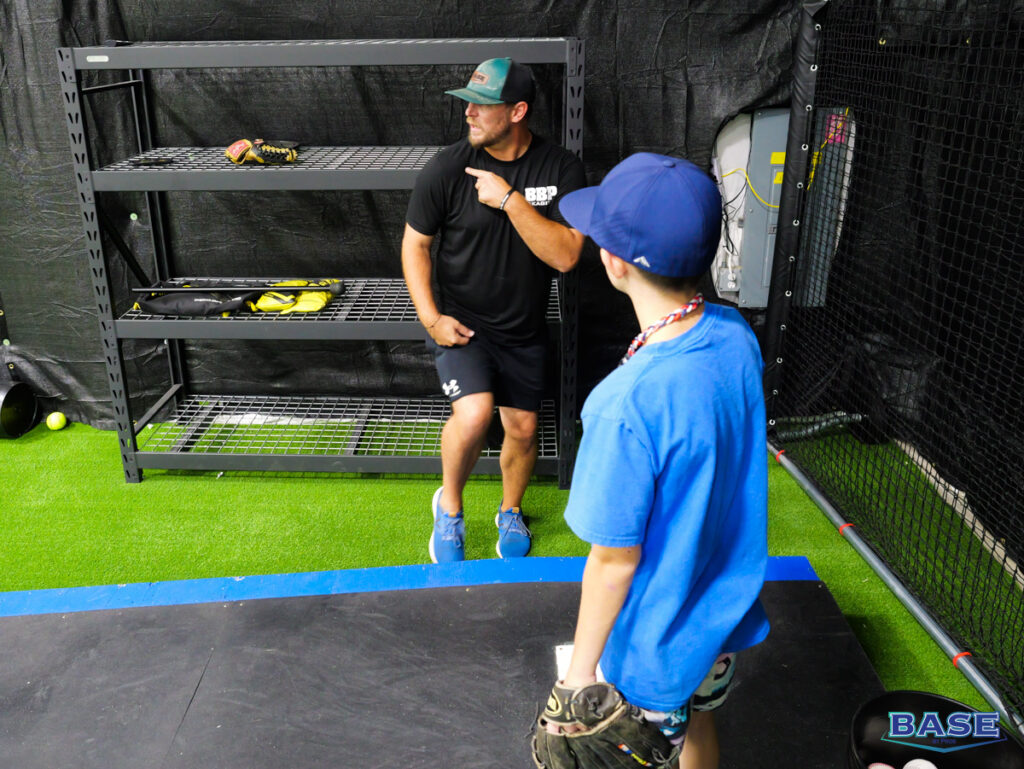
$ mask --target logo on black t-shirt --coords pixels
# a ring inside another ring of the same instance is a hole
[[[447,396],[453,398],[459,395],[461,391],[461,389],[456,379],[451,379],[450,381],[442,384],[442,389]]]
[[[545,206],[550,204],[557,195],[557,187],[553,185],[538,187],[527,187],[524,191],[524,196],[529,203],[534,206]]]

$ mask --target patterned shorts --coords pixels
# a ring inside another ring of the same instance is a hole
[[[673,745],[679,745],[684,741],[689,722],[690,711],[713,711],[722,705],[728,697],[735,671],[735,653],[727,653],[719,656],[703,681],[687,703],[670,712],[642,710],[645,719],[657,726]]]

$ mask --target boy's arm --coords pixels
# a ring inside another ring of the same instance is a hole
[[[575,636],[573,653],[563,685],[570,688],[576,688],[596,681],[596,669],[608,637],[626,598],[641,556],[641,547],[608,547],[592,545],[583,573],[581,601]]]

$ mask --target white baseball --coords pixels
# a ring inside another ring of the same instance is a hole
[[[937,769],[937,766],[932,762],[925,759],[917,758],[907,762],[902,769]]]
[[[890,765],[885,763],[879,762],[874,762],[869,765],[867,769],[895,769]]]

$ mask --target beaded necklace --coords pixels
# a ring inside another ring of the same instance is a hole
[[[702,294],[698,293],[689,303],[674,310],[649,326],[634,338],[624,356],[620,361],[619,365],[626,363],[646,342],[653,333],[669,324],[680,320],[695,310],[705,302]]]

